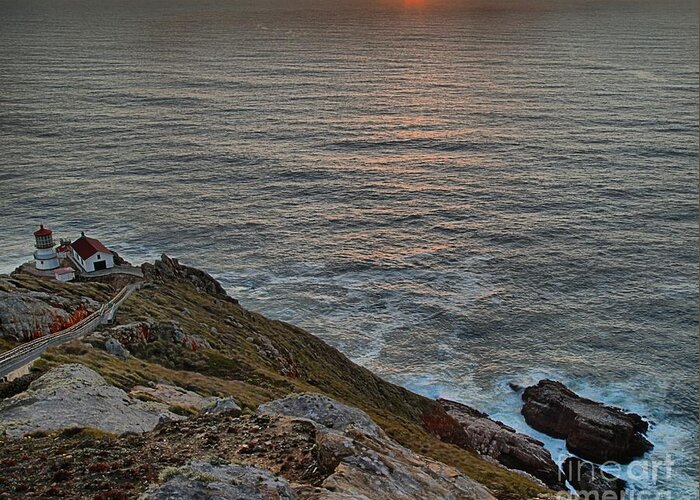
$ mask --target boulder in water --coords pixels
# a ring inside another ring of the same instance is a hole
[[[626,485],[625,481],[606,472],[593,463],[584,461],[576,457],[568,457],[564,462],[562,467],[563,471],[569,482],[584,498],[603,498],[609,500],[621,500]]]
[[[522,397],[525,403],[522,409],[522,413],[527,423],[535,429],[556,438],[565,439],[568,449],[583,458],[595,462],[616,461],[622,463],[627,463],[651,450],[653,446],[644,435],[648,429],[648,423],[640,416],[581,397],[559,382],[545,379],[525,390]]]

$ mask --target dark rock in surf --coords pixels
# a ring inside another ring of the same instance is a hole
[[[640,416],[581,397],[559,382],[544,379],[536,385],[525,389],[522,398],[525,403],[522,409],[522,413],[527,423],[535,429],[554,437],[566,440],[567,448],[581,457],[599,463],[611,460],[625,464],[654,448],[644,435],[648,429],[648,423]]]
[[[519,393],[523,391],[524,389],[524,387],[519,384],[513,382],[509,382],[508,384],[509,388],[515,392]]]
[[[556,489],[564,489],[563,477],[558,467],[540,441],[520,433],[502,423],[489,418],[486,414],[468,406],[444,399],[437,399],[437,407],[428,421],[437,429],[436,423],[441,423],[438,434],[446,441],[451,442],[463,448],[474,451],[481,455],[490,457],[508,468],[523,471],[538,479],[551,488]],[[441,414],[443,418],[436,418]],[[446,423],[453,422],[451,426]]]
[[[562,465],[563,471],[570,484],[585,498],[604,498],[610,500],[621,500],[623,497],[623,492],[627,483],[623,480],[603,471],[600,467],[590,462],[584,461],[576,457],[568,457]]]

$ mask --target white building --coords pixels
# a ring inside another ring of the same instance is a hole
[[[58,268],[60,264],[54,247],[54,244],[51,230],[40,224],[40,228],[34,232],[36,249],[34,253],[35,265],[38,270],[50,270]]]
[[[62,238],[61,237],[59,247],[56,247],[56,251],[59,259],[65,259],[70,257],[72,254],[71,240]]]
[[[70,267],[63,267],[55,270],[54,273],[55,279],[62,282],[67,282],[72,281],[75,277],[75,270]]]
[[[71,258],[77,264],[86,272],[90,272],[108,269],[114,267],[114,260],[112,252],[98,240],[92,238],[86,237],[84,233],[81,233],[81,237],[71,243]]]

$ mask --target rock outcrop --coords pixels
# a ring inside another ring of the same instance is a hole
[[[286,349],[281,346],[279,348],[275,346],[269,338],[260,332],[253,329],[250,336],[247,339],[255,348],[260,355],[265,357],[275,364],[279,373],[288,377],[297,378],[302,375],[302,371],[298,365],[293,355]],[[234,322],[228,322],[235,327],[235,319]]]
[[[171,279],[182,279],[188,281],[194,285],[197,289],[206,293],[228,301],[237,302],[234,298],[229,297],[219,282],[206,272],[202,270],[184,265],[179,263],[178,259],[172,258],[163,253],[160,258],[154,264],[146,263],[142,264],[142,270],[145,278],[150,279],[156,279],[160,278]]]
[[[500,422],[491,419],[484,413],[465,405],[444,399],[438,399],[438,404],[446,411],[448,415],[456,420],[460,426],[463,433],[455,444],[492,458],[508,468],[524,471],[540,480],[549,487],[556,489],[564,489],[561,472],[549,453],[544,447],[543,443],[531,437],[519,433],[512,428]]]
[[[344,434],[328,431],[322,433],[318,440],[322,464],[328,467],[335,465],[332,473],[321,483],[322,487],[336,494],[342,494],[352,498],[379,500],[393,500],[398,498],[413,499],[454,499],[495,500],[489,491],[484,487],[453,468],[442,463],[425,458],[387,439],[375,439],[355,429],[351,429]]]
[[[553,437],[565,439],[569,450],[583,458],[600,463],[611,460],[626,463],[652,449],[653,445],[644,437],[649,425],[640,416],[581,397],[559,382],[548,380],[542,380],[537,384],[526,389],[522,396],[524,403],[522,413],[527,423],[534,428]]]
[[[131,266],[131,263],[123,258],[123,257],[114,250],[110,250],[113,256],[113,261],[116,266]]]
[[[571,485],[585,498],[602,498],[610,500],[621,500],[626,485],[625,481],[605,472],[599,467],[593,463],[584,461],[576,457],[568,457],[564,462],[562,466],[563,471]]]
[[[151,387],[141,386],[136,386],[132,388],[129,394],[134,397],[141,399],[157,400],[169,406],[178,406],[192,408],[196,410],[202,410],[219,399],[212,397],[204,397],[197,393],[172,385],[160,383]]]
[[[0,402],[0,434],[4,433],[10,436],[19,436],[38,431],[50,431],[78,427],[89,427],[112,433],[143,432],[151,430],[161,421],[176,420],[183,418],[169,411],[165,405],[140,401],[127,395],[124,391],[109,384],[96,372],[82,365],[70,364],[52,369],[30,384],[28,390]]]
[[[363,411],[343,404],[320,394],[314,393],[305,393],[301,394],[292,394],[286,397],[259,406],[258,412],[263,414],[299,417],[311,420],[328,428],[343,432],[351,428],[355,428],[368,435],[377,438],[386,437],[382,429]]]
[[[213,401],[202,409],[202,413],[210,415],[223,414],[228,414],[234,416],[239,416],[241,413],[241,408],[234,399],[230,397],[220,398]]]
[[[495,498],[488,490],[454,468],[419,455],[392,440],[362,411],[317,394],[296,394],[261,406],[258,411],[267,415],[285,415],[310,420],[318,424],[317,442],[320,466],[328,475],[311,498],[326,499],[352,498],[356,499],[391,500],[399,498],[431,499],[435,498],[491,500]]]
[[[18,277],[7,277],[3,274],[0,278],[0,337],[12,338],[16,340],[27,340],[59,331],[82,319],[100,307],[100,303],[92,298],[78,295],[75,288],[66,296],[56,293],[50,293],[25,286]]]
[[[257,467],[231,464],[214,464],[203,461],[194,461],[184,466],[167,472],[168,479],[161,485],[153,488],[140,497],[145,500],[202,499],[213,498],[225,500],[290,500],[294,498],[294,494],[287,480],[268,471]]]
[[[0,336],[13,338],[17,340],[24,340],[29,339],[38,334],[47,334],[57,322],[67,321],[71,314],[66,310],[76,305],[64,299],[41,292],[27,291],[8,292],[0,290]]]
[[[105,350],[109,353],[113,355],[122,360],[126,360],[130,354],[128,350],[123,346],[119,340],[109,337],[105,342]]]
[[[107,348],[107,342],[109,338],[115,339],[123,346],[129,347],[148,344],[159,340],[168,343],[178,344],[189,349],[194,350],[202,348],[207,349],[211,349],[210,343],[201,335],[185,333],[176,321],[162,322],[152,322],[143,321],[115,326],[104,332],[98,332],[92,333],[88,339],[101,341],[105,341],[105,348]]]

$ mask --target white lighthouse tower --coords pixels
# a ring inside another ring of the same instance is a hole
[[[54,248],[54,244],[51,230],[40,224],[40,227],[34,234],[36,241],[35,245],[36,249],[34,255],[36,268],[40,270],[50,270],[58,268],[60,264],[58,260],[57,254]]]

